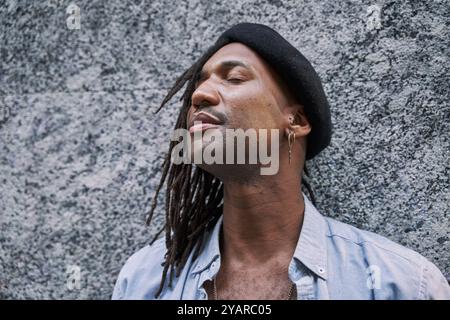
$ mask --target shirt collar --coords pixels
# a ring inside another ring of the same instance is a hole
[[[305,204],[305,210],[302,228],[300,234],[293,257],[303,264],[311,271],[318,276],[326,280],[328,275],[326,238],[327,234],[326,223],[325,219],[318,211],[307,197],[302,192]],[[194,261],[192,272],[195,273],[201,272],[207,268],[215,260],[221,256],[219,244],[219,236],[223,221],[223,215],[221,215],[213,229],[206,238],[206,240],[202,247],[200,256]]]
[[[302,192],[305,204],[305,210],[303,224],[293,257],[297,259],[302,263],[311,271],[326,281],[328,275],[327,254],[327,224],[324,217],[320,213],[314,206],[310,200],[309,200]]]

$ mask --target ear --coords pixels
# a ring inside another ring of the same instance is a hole
[[[288,136],[290,131],[294,131],[296,138],[307,136],[310,132],[311,128],[310,124],[305,114],[303,105],[297,104],[289,108],[285,114],[286,122],[287,123],[285,131]]]

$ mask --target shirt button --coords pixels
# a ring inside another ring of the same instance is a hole
[[[318,267],[318,271],[321,275],[322,274],[325,272],[324,268],[323,268],[319,266]]]
[[[206,293],[205,292],[201,292],[200,296],[201,296],[202,299],[205,299],[206,297]]]

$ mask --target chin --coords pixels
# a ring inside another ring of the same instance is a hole
[[[223,182],[232,181],[237,182],[241,182],[242,184],[246,184],[252,181],[255,177],[260,175],[260,165],[238,164],[196,164],[196,166],[217,178]]]

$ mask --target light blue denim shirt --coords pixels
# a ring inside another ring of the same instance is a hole
[[[352,226],[321,215],[307,197],[303,194],[305,205],[304,219],[298,242],[288,270],[289,278],[296,284],[297,300],[308,299],[450,299],[450,288],[445,278],[436,266],[421,255],[374,233],[358,229]],[[163,269],[162,264],[166,250],[164,237],[154,242],[153,246],[147,246],[139,250],[128,259],[120,273],[111,299],[152,299],[159,288]],[[207,236],[199,257],[193,261],[192,252],[178,278],[173,276],[172,289],[168,288],[167,281],[158,299],[183,300],[201,300],[208,299],[207,293],[203,287],[204,282],[213,278],[220,268],[221,256],[219,245],[219,233],[223,219],[222,215],[214,228]]]

